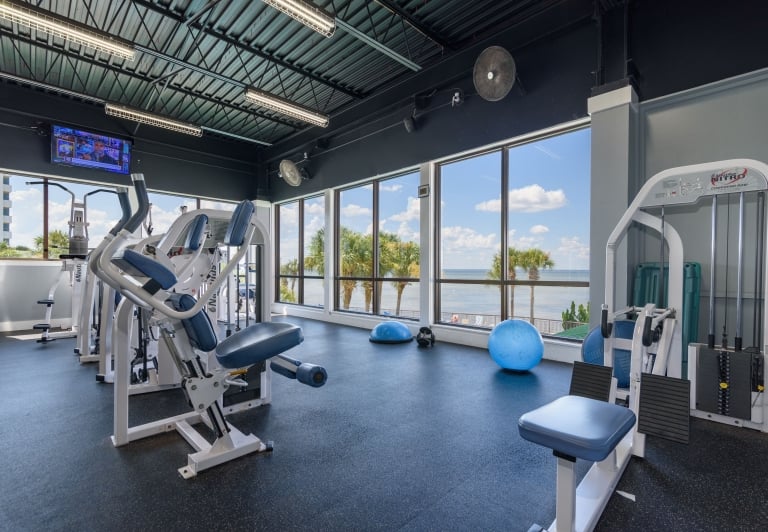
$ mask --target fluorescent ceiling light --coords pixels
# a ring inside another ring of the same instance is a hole
[[[141,123],[174,131],[187,134],[198,137],[202,136],[202,128],[194,125],[169,119],[156,115],[110,103],[105,103],[105,113],[108,115],[127,119]]]
[[[315,31],[327,37],[331,37],[335,30],[335,19],[319,8],[307,2],[300,0],[262,0],[263,2],[280,11],[300,22]]]
[[[31,28],[37,31],[42,32],[74,42],[93,49],[130,60],[135,58],[135,50],[129,46],[105,34],[99,34],[73,25],[61,20],[18,5],[4,0],[0,0],[0,18]]]
[[[246,99],[266,108],[279,112],[305,122],[322,127],[327,127],[329,122],[329,117],[279,97],[254,89],[248,88],[245,94]]]

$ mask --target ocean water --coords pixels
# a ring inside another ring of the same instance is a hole
[[[439,295],[442,315],[451,317],[455,314],[457,319],[462,323],[492,325],[499,320],[501,302],[500,290],[497,286],[441,283]],[[537,320],[552,320],[560,322],[562,312],[570,307],[571,302],[586,305],[589,297],[589,287],[551,286],[533,286],[534,306],[531,314],[531,286],[516,286],[514,290],[514,317]],[[589,270],[540,270],[540,281],[572,281],[589,283]],[[399,316],[418,316],[419,306],[419,283],[412,283],[403,290]],[[444,270],[442,278],[450,280],[487,280],[487,271],[476,269]],[[381,286],[381,311],[396,315],[396,290],[392,283],[384,281]],[[311,305],[322,304],[322,284],[318,282],[305,283],[305,303]],[[364,290],[359,284],[354,290],[350,303],[350,310],[364,310]],[[527,275],[523,271],[517,275],[519,280],[527,279]]]

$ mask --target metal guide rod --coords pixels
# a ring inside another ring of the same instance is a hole
[[[764,265],[763,260],[765,232],[764,234],[765,212],[765,197],[764,192],[760,191],[757,196],[757,228],[756,232],[757,248],[755,258],[755,288],[754,292],[755,296],[753,326],[753,345],[758,347],[759,351],[763,353],[762,340],[762,322],[763,288],[764,274],[763,269]]]
[[[711,224],[711,249],[710,272],[710,288],[709,305],[708,328],[708,347],[713,350],[715,339],[715,301],[716,275],[716,254],[717,244],[716,240],[717,234],[717,195],[712,195],[712,201]]]
[[[250,314],[249,310],[250,304],[250,296],[249,269],[250,261],[251,245],[249,242],[247,245],[247,250],[245,256],[245,321],[246,329],[249,325],[250,319]]]
[[[657,299],[657,307],[664,307],[664,267],[664,256],[665,242],[664,238],[665,218],[664,206],[662,204],[661,211],[660,252],[659,276]]]
[[[231,276],[227,276],[226,283],[226,291],[227,295],[226,299],[227,303],[227,324],[226,337],[230,337],[232,333],[231,326],[231,308],[232,304],[231,297]],[[229,263],[230,257],[230,246],[227,246],[227,263]]]
[[[736,322],[735,347],[736,351],[742,351],[742,334],[743,290],[744,231],[745,213],[744,192],[739,193],[739,214],[738,237],[738,253],[737,276]]]

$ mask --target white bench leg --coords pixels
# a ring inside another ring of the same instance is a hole
[[[558,455],[557,462],[556,507],[556,520],[550,528],[550,532],[575,532],[575,505],[576,493],[575,460],[564,458]]]

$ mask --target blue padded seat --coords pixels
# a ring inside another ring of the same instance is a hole
[[[177,278],[173,272],[152,258],[130,249],[122,249],[111,258],[112,263],[129,275],[134,276],[147,277],[154,281],[159,287],[165,290],[169,289],[177,283]]]
[[[301,343],[304,339],[302,330],[299,326],[287,323],[273,322],[264,322],[254,324],[223,340],[216,348],[216,358],[224,368],[239,368],[251,365],[279,354]]]
[[[636,418],[631,410],[622,406],[584,397],[568,395],[557,399],[520,417],[518,425],[520,435],[525,439],[549,448],[562,455],[598,462],[606,458],[621,440],[634,426]]]

